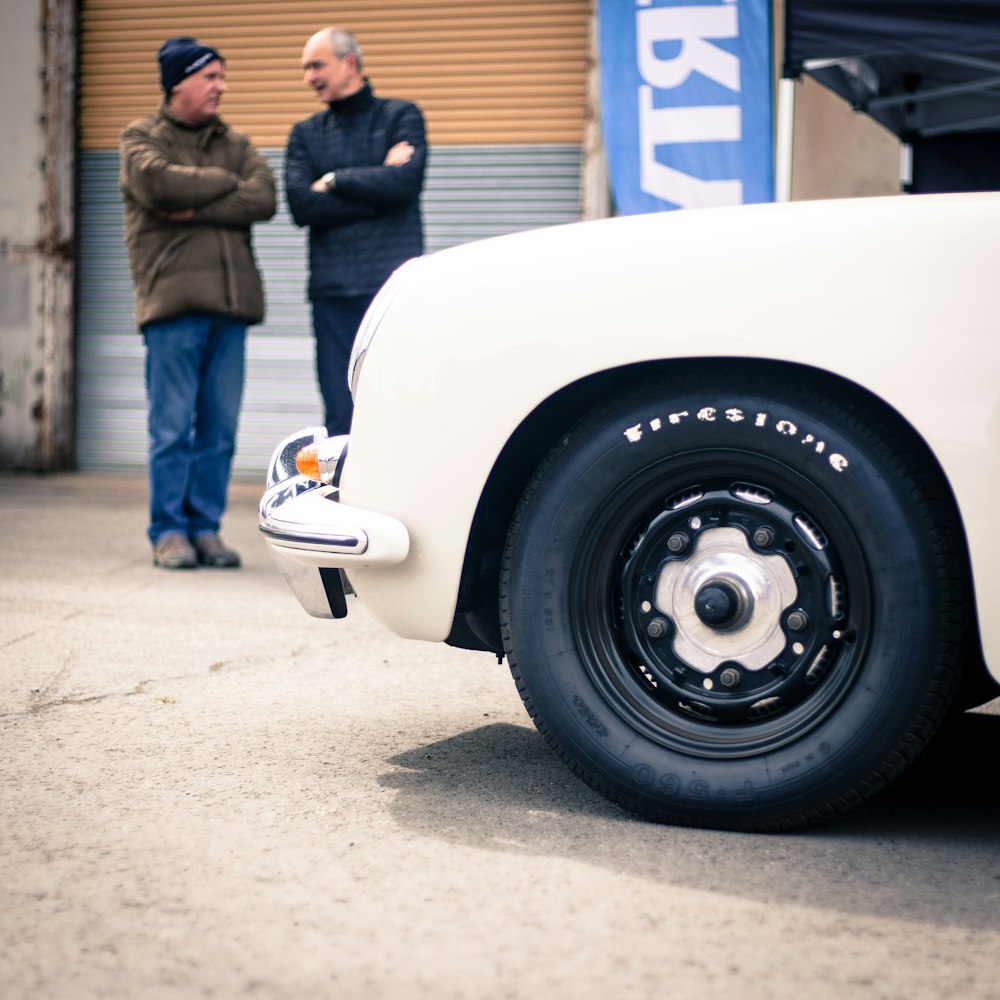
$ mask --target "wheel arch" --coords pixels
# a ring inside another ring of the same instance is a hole
[[[446,642],[464,648],[486,650],[502,655],[498,607],[500,559],[507,532],[520,497],[537,467],[554,443],[594,406],[594,400],[627,387],[660,376],[695,378],[710,373],[737,368],[748,378],[780,370],[784,377],[808,377],[818,386],[861,407],[894,427],[896,433],[920,456],[929,472],[938,478],[960,531],[962,568],[969,582],[968,591],[973,594],[968,543],[958,504],[945,473],[929,445],[908,420],[882,398],[855,382],[825,370],[790,362],[730,357],[703,359],[675,359],[644,362],[598,372],[560,388],[531,411],[509,437],[495,461],[477,505],[466,548],[452,630]],[[967,708],[996,696],[997,687],[984,664],[977,612],[973,607],[972,629],[957,702]]]

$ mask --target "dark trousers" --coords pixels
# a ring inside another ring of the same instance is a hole
[[[312,301],[313,325],[316,343],[316,364],[318,380],[325,407],[324,421],[329,435],[347,434],[350,429],[353,405],[348,383],[348,364],[356,333],[363,317],[374,296],[362,296],[318,298]]]

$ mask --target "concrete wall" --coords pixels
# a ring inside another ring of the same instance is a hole
[[[75,370],[74,345],[75,219],[75,140],[77,0],[18,0],[0,3],[0,179],[0,384],[0,468],[51,470],[72,468],[74,459]]]
[[[899,194],[901,189],[899,176],[900,144],[895,136],[872,119],[853,110],[846,101],[807,77],[795,83],[795,102],[791,200],[856,197]]]
[[[18,2],[0,3],[0,121],[4,137],[0,147],[0,309],[0,468],[36,467],[41,427],[39,419],[44,382],[43,299],[44,269],[40,249],[43,233],[43,206],[45,198],[45,132],[42,121],[43,110],[41,4]]]

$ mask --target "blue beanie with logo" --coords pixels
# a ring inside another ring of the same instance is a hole
[[[222,56],[213,48],[199,43],[194,39],[187,37],[174,37],[166,40],[159,49],[158,56],[162,86],[165,94],[169,96],[173,87],[214,60],[224,61]]]

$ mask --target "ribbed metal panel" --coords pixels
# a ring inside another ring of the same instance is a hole
[[[319,108],[301,79],[301,50],[309,35],[332,22],[354,30],[363,48],[365,67],[378,95],[415,100],[425,112],[433,145],[556,143],[581,143],[586,117],[586,84],[588,41],[593,0],[434,0],[358,0],[330,5],[322,0],[214,0],[211,4],[141,0],[83,0],[81,15],[80,120],[82,149],[113,149],[123,125],[148,113],[161,98],[155,54],[165,37],[190,34],[217,47],[226,56],[229,87],[222,110],[231,125],[249,133],[260,147],[283,147],[291,125]]]
[[[146,454],[144,348],[133,319],[133,296],[124,243],[117,153],[91,153],[81,156],[79,207],[78,364],[77,460],[81,469],[108,470],[143,468]],[[283,213],[272,222],[255,228],[255,244],[268,291],[268,323],[252,328],[248,344],[248,367],[236,462],[239,473],[262,475],[266,460],[284,428],[315,422],[321,411],[313,373],[309,314],[304,299],[305,249],[304,236]],[[267,159],[280,169],[280,153],[270,152]]]
[[[134,325],[132,290],[124,244],[117,153],[89,152],[80,156],[78,326],[77,455],[80,468],[93,471],[134,470],[146,466],[144,348]],[[287,432],[321,420],[322,409],[315,383],[310,315],[306,297],[306,234],[292,223],[281,198],[279,213],[271,222],[255,227],[255,248],[264,275],[268,306],[267,322],[250,331],[246,385],[234,472],[241,477],[262,479],[272,448]],[[424,210],[428,252],[475,239],[579,219],[581,152],[578,146],[439,147],[432,150],[424,194]],[[283,150],[263,151],[280,179]]]
[[[425,232],[428,252],[475,239],[577,220],[580,216],[581,151],[578,146],[519,147],[514,146],[438,147],[432,150],[424,195]]]

